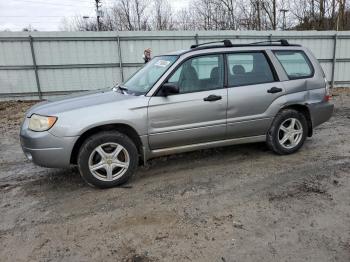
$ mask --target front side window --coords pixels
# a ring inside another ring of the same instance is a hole
[[[265,55],[261,52],[246,52],[242,53],[238,53],[228,54],[227,58],[228,68],[228,85],[231,87],[267,83],[275,81],[273,73]]]
[[[289,78],[290,79],[294,79],[307,78],[312,76],[313,74],[313,70],[310,62],[304,53],[305,52],[299,51],[290,51],[284,50],[286,51],[279,50],[281,51],[274,51],[274,53],[277,58],[281,64]]]
[[[172,56],[162,56],[156,57],[151,60],[144,66],[127,80],[122,86],[127,89],[127,93],[139,95],[146,94],[153,86],[158,80],[177,59],[179,57],[171,55]]]
[[[191,58],[185,61],[174,73],[167,82],[175,84],[179,87],[180,94],[187,93],[203,91],[211,90],[221,88],[223,88],[224,69],[223,68],[223,55],[209,55],[205,56],[202,56]]]

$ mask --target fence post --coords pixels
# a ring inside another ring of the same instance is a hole
[[[197,46],[199,42],[198,39],[198,33],[196,33],[194,39],[195,37],[195,43]]]
[[[121,46],[119,33],[117,37],[118,48],[119,64],[120,73],[121,81],[124,82],[124,78],[123,67],[122,59]]]
[[[268,39],[269,37],[270,44],[272,41],[272,34],[269,34]]]
[[[40,83],[38,72],[38,69],[36,61],[35,52],[33,42],[33,38],[30,34],[29,37],[29,39],[31,51],[32,58],[34,71],[35,73],[36,82],[38,94],[40,101],[42,98],[42,93]]]
[[[334,34],[334,39],[333,52],[332,67],[331,84],[331,88],[334,88],[335,76],[335,72],[336,60],[336,56],[337,40],[337,34]]]

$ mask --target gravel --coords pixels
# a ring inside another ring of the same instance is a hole
[[[312,138],[307,139],[303,148],[295,154],[287,156],[277,156],[267,149],[264,143],[234,146],[205,150],[159,158],[151,161],[149,166],[140,168],[132,180],[124,187],[105,190],[99,190],[86,186],[75,169],[47,169],[35,166],[25,159],[20,147],[18,137],[19,126],[25,110],[35,102],[0,102],[0,257],[2,261],[204,261],[350,261],[350,89],[337,89],[332,93],[336,109],[332,119],[316,129]]]

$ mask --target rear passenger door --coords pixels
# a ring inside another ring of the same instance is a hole
[[[278,77],[266,53],[262,51],[252,51],[250,52],[240,52],[230,53],[226,55],[227,69],[228,98],[227,121],[227,134],[228,138],[235,138],[262,135],[266,134],[274,116],[268,114],[267,110],[274,100],[284,94],[284,90],[282,84],[278,81]]]

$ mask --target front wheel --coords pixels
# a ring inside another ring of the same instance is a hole
[[[107,188],[116,186],[125,183],[134,173],[138,165],[138,152],[136,146],[129,137],[116,131],[109,131],[107,132],[103,132],[93,135],[84,142],[79,152],[78,161],[79,170],[82,177],[88,184],[101,188]]]
[[[300,149],[304,142],[307,136],[308,128],[307,121],[305,117],[302,113],[292,109],[285,109],[277,114],[267,135],[267,143],[270,149],[274,151],[275,153],[283,155],[293,153]]]

